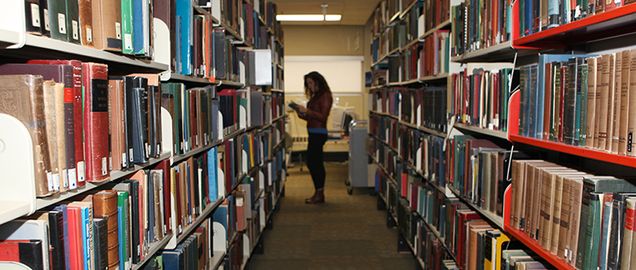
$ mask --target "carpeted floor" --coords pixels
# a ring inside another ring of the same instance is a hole
[[[386,227],[385,212],[376,210],[376,197],[360,192],[348,196],[344,182],[348,173],[347,163],[327,163],[326,199],[327,203],[323,205],[306,205],[303,200],[311,195],[314,189],[306,166],[302,173],[296,168],[290,168],[286,188],[286,196],[281,200],[280,210],[273,216],[273,229],[264,233],[264,254],[253,254],[248,269],[415,269],[415,261],[410,253],[397,253],[397,229]]]

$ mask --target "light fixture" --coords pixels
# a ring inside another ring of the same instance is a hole
[[[299,21],[313,22],[328,21],[332,22],[337,21],[341,21],[342,15],[340,14],[324,14],[326,15],[318,14],[281,14],[276,16],[277,21],[290,21],[301,22]]]
[[[316,22],[327,21],[334,22],[341,21],[342,15],[340,14],[327,14],[328,4],[324,3],[320,5],[321,7],[322,14],[285,14],[277,15],[276,18],[277,21],[311,22]]]

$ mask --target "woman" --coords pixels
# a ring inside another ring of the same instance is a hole
[[[327,139],[328,133],[326,127],[327,121],[332,105],[332,93],[324,77],[319,73],[314,71],[304,76],[304,80],[305,94],[309,100],[306,107],[298,105],[294,108],[300,118],[307,121],[308,138],[307,159],[307,163],[313,182],[315,189],[314,195],[304,201],[308,204],[313,204],[324,203],[325,199],[324,194],[324,187],[326,174],[323,159],[323,147]]]

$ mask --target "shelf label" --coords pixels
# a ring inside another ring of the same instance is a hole
[[[34,3],[32,3],[30,4],[31,12],[31,16],[32,20],[31,24],[35,27],[41,27],[39,12],[39,5]]]
[[[61,13],[58,13],[58,30],[60,34],[66,34],[66,23],[65,14]]]

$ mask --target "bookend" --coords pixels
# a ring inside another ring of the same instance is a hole
[[[173,164],[174,162],[174,153],[175,151],[173,143],[174,143],[173,132],[173,126],[172,117],[168,111],[162,107],[161,112],[162,138],[161,147],[165,152],[167,148],[170,155],[170,163]]]
[[[31,136],[27,129],[21,121],[10,115],[0,113],[0,126],[4,132],[0,132],[0,171],[5,172],[0,182],[4,182],[0,191],[0,224],[22,216],[31,214],[36,211],[36,202],[34,161],[33,146]]]

